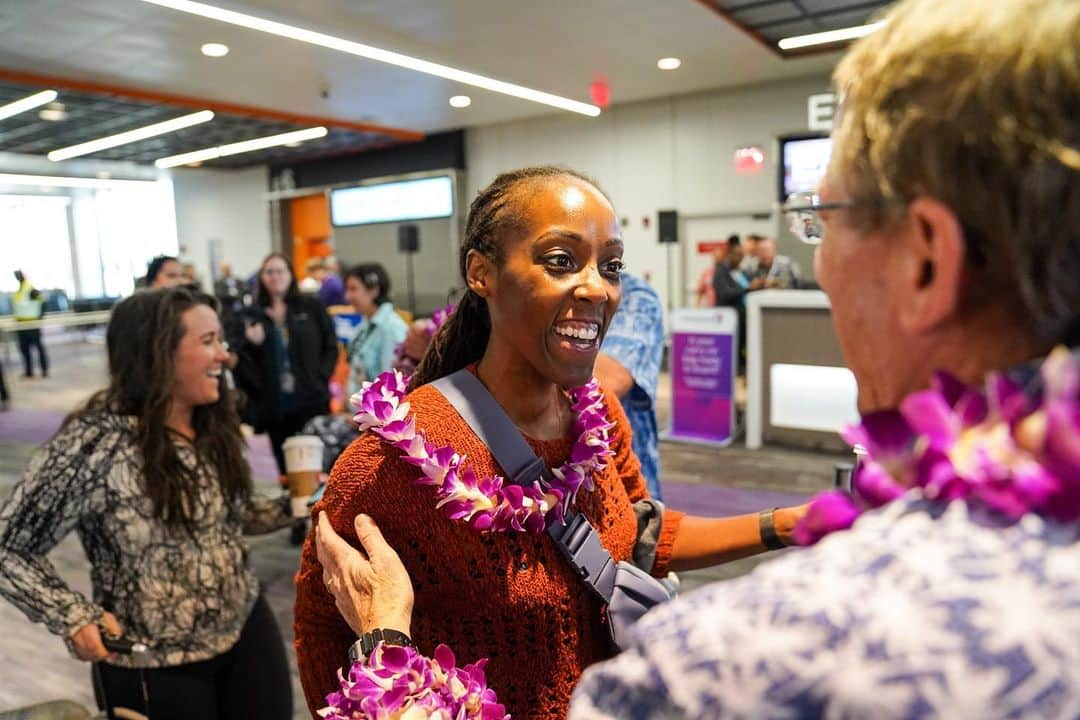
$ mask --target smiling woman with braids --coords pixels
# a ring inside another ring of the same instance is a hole
[[[175,289],[139,292],[115,307],[107,333],[110,384],[69,417],[51,441],[38,452],[0,513],[0,593],[35,621],[62,637],[76,658],[93,662],[95,689],[101,708],[129,708],[154,718],[288,718],[291,714],[290,682],[280,633],[246,560],[248,551],[241,535],[267,532],[290,524],[287,499],[273,500],[254,494],[237,414],[221,373],[227,357],[214,298],[196,291]],[[47,560],[46,554],[71,531],[77,531],[91,565],[92,601],[67,586]],[[150,646],[144,657],[110,654],[102,641],[102,631]]]
[[[468,288],[457,309],[441,328],[412,380],[407,400],[416,426],[432,447],[451,447],[479,478],[504,474],[490,451],[431,382],[465,368],[476,376],[547,466],[571,471],[580,460],[574,430],[581,403],[570,399],[569,390],[589,384],[600,343],[619,302],[623,247],[618,220],[608,200],[589,179],[567,169],[539,166],[501,175],[472,202],[460,256],[460,270]],[[325,511],[334,529],[355,546],[354,517],[361,512],[374,519],[407,567],[416,591],[413,619],[378,629],[396,630],[429,654],[443,642],[465,659],[488,658],[487,680],[515,718],[563,718],[572,687],[585,667],[612,654],[602,606],[548,536],[478,512],[461,521],[438,508],[437,488],[416,484],[422,469],[401,459],[403,453],[370,431],[351,445],[336,464],[325,495],[315,512]],[[691,518],[649,502],[620,402],[605,392],[596,400],[611,429],[603,444],[611,451],[588,474],[573,505],[597,530],[604,548],[617,560],[633,562],[656,576],[739,558],[765,550],[758,514],[720,519]],[[299,667],[311,710],[326,706],[326,695],[337,688],[334,677],[359,633],[373,630],[354,618],[346,622],[325,586],[313,535],[308,538],[297,580],[296,637]],[[802,510],[785,508],[774,513],[776,536],[766,537],[770,544],[786,540]]]

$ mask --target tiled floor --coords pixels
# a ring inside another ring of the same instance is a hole
[[[798,501],[805,495],[828,486],[837,457],[777,450],[751,452],[740,446],[721,449],[664,442],[661,450],[665,491],[668,505],[703,515],[735,514]],[[99,343],[78,342],[51,348],[52,372],[48,379],[20,379],[17,364],[5,363],[8,381],[13,394],[13,412],[0,413],[0,503],[9,494],[37,444],[50,435],[64,415],[105,382],[104,350]],[[40,626],[31,623],[12,605],[0,599],[0,668],[0,711],[62,696],[94,707],[87,666],[68,657],[62,643]],[[291,646],[292,634],[293,580],[298,553],[281,533],[251,539],[251,559],[288,642],[294,689],[295,718],[306,718]],[[74,588],[90,593],[85,557],[75,536],[67,537],[49,556],[61,576]],[[759,560],[751,559],[682,576],[684,591],[708,582],[747,573]],[[274,492],[273,466],[264,437],[251,439],[251,458],[260,491]],[[666,398],[661,390],[661,427],[665,417]]]

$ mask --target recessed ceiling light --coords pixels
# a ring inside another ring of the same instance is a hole
[[[788,50],[833,43],[860,38],[870,34],[882,27],[884,21],[870,24],[804,35],[790,37],[782,39],[778,42],[778,47],[783,50]]]
[[[214,113],[208,109],[162,122],[52,151],[47,154],[48,159],[52,161],[60,161],[139,141],[210,121],[214,118]]]
[[[38,117],[44,121],[55,122],[65,121],[68,117],[65,104],[58,102],[53,102],[38,112]]]
[[[470,97],[465,95],[454,95],[449,100],[449,104],[455,108],[465,108],[470,106],[472,101]]]
[[[323,137],[329,132],[325,126],[312,128],[253,139],[162,158],[155,161],[155,165],[160,168],[169,168],[184,165],[190,165],[227,156],[306,141]]]
[[[194,0],[142,0],[148,3],[250,29],[413,70],[463,84],[473,86],[593,117],[598,116],[602,110],[597,106],[426,60],[323,33],[230,10]]]
[[[204,44],[201,47],[201,51],[203,55],[216,58],[225,56],[229,53],[229,49],[227,45],[220,43],[213,42]]]
[[[674,57],[666,57],[658,60],[657,63],[657,67],[662,70],[673,70],[678,69],[681,65],[681,59]]]
[[[31,95],[16,101],[0,106],[0,120],[5,119],[40,106],[45,105],[55,100],[58,94],[55,90],[46,90]]]

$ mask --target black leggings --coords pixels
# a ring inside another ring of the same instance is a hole
[[[0,401],[5,403],[8,402],[10,395],[6,383],[4,375],[4,368],[1,359],[0,362]]]
[[[95,696],[100,710],[109,706],[109,718],[114,718],[111,708],[121,707],[135,710],[148,716],[149,720],[289,720],[293,715],[291,683],[284,646],[277,624],[265,599],[260,594],[235,646],[223,654],[209,660],[171,667],[140,670],[121,668],[104,663],[95,663],[92,667]],[[150,704],[148,711],[144,700],[143,681]]]
[[[313,418],[326,413],[326,408],[306,407],[287,412],[279,419],[267,427],[267,431],[277,466],[281,475],[286,475],[285,460],[283,446],[286,439],[300,432],[305,424]]]
[[[16,330],[20,352],[23,357],[25,376],[32,376],[32,349],[36,348],[40,367],[43,376],[47,376],[49,367],[48,358],[43,343],[40,329]]]

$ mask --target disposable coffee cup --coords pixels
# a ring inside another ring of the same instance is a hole
[[[297,435],[286,439],[283,446],[288,484],[290,492],[292,516],[296,518],[305,518],[310,513],[307,504],[319,485],[319,477],[322,469],[323,443],[319,437],[311,435]]]

